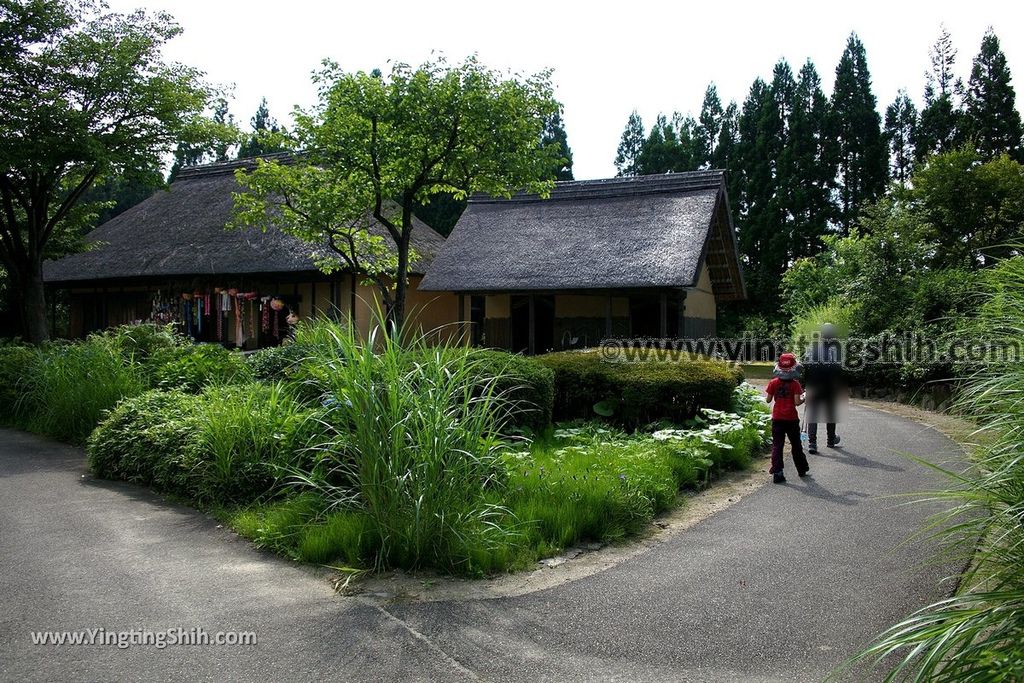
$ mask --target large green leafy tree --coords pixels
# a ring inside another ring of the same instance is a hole
[[[95,220],[95,206],[82,201],[96,181],[129,169],[154,168],[177,140],[197,141],[213,131],[201,118],[211,92],[195,69],[163,61],[161,47],[181,31],[168,15],[137,12],[127,15],[110,13],[92,3],[67,0],[0,0],[0,264],[9,274],[20,303],[24,334],[35,343],[48,338],[42,268],[44,259],[55,254],[54,247]]]
[[[892,178],[902,184],[908,182],[913,171],[915,156],[914,142],[917,124],[917,113],[915,105],[904,90],[900,90],[895,100],[887,107],[884,126],[885,137],[889,148],[890,168]]]
[[[267,160],[251,172],[239,171],[238,180],[247,191],[236,195],[236,223],[276,228],[309,242],[314,251],[329,245],[332,252],[319,262],[326,272],[341,267],[364,274],[376,283],[390,320],[400,326],[404,320],[409,267],[415,256],[411,249],[414,211],[436,194],[447,193],[460,199],[475,191],[506,197],[521,189],[545,194],[552,188],[551,171],[563,157],[556,146],[540,144],[545,124],[561,107],[554,98],[549,71],[526,78],[509,77],[470,58],[455,66],[441,60],[414,67],[397,63],[387,77],[363,72],[346,72],[330,61],[314,76],[320,99],[315,109],[297,113],[292,145],[302,151],[291,165]],[[384,237],[374,230],[374,223],[384,231]]]
[[[936,268],[959,268],[974,269],[989,265],[1014,252],[1009,245],[1024,242],[1024,167],[1005,153],[988,161],[976,150],[968,145],[957,150],[933,157],[914,175],[909,198],[922,217],[926,230],[925,239],[935,244],[930,261]]]
[[[630,115],[620,139],[614,163],[617,171],[617,176],[634,176],[639,174],[637,165],[646,137],[645,128],[641,117],[635,109]]]
[[[926,75],[927,79],[924,94],[925,105],[921,112],[914,136],[915,157],[917,161],[921,161],[931,154],[947,152],[955,148],[962,135],[962,113],[954,104],[954,96],[963,90],[962,84],[955,76],[953,70],[955,65],[957,53],[948,30],[943,26],[939,37],[930,49],[929,54],[931,67]]]
[[[884,192],[887,182],[887,156],[876,99],[872,91],[871,80],[864,46],[855,33],[851,35],[836,70],[836,81],[831,101],[830,132],[834,140],[837,175],[838,224],[845,232],[854,224],[860,205],[876,200]]]
[[[974,60],[965,96],[965,127],[977,150],[986,158],[992,158],[1001,153],[1008,153],[1020,157],[1023,132],[1020,113],[1016,109],[1014,88],[1011,83],[1011,73],[997,37],[990,28],[983,38],[979,54]]]

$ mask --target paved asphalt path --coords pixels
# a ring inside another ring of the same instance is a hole
[[[335,595],[325,577],[255,550],[209,518],[132,486],[96,481],[87,476],[82,451],[18,432],[0,430],[0,681],[95,680],[519,680],[818,681],[879,630],[944,594],[938,583],[952,571],[929,561],[935,548],[925,542],[903,543],[935,509],[888,497],[937,485],[936,475],[900,455],[911,452],[941,463],[957,459],[956,447],[932,429],[876,410],[853,408],[841,447],[811,458],[813,478],[799,480],[791,469],[787,486],[765,485],[729,508],[606,571],[553,588],[513,598],[376,605],[368,599]],[[201,627],[207,631],[256,631],[257,646],[137,647],[32,645],[30,632],[100,628],[112,631]]]

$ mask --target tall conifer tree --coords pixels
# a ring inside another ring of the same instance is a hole
[[[887,108],[885,118],[885,137],[887,141],[889,152],[890,176],[901,184],[907,184],[913,171],[915,155],[914,142],[917,124],[917,112],[915,106],[905,90],[900,90],[894,102]]]
[[[931,67],[926,74],[926,85],[924,93],[924,107],[921,112],[914,134],[915,157],[919,162],[929,155],[949,151],[957,146],[961,138],[962,114],[955,104],[954,97],[963,90],[962,84],[954,75],[953,71],[956,61],[957,53],[948,30],[942,25],[940,35],[929,51]]]
[[[635,109],[630,115],[621,137],[614,163],[617,170],[617,176],[634,176],[639,174],[637,166],[637,162],[643,149],[646,136],[644,126],[640,115]]]
[[[724,111],[714,83],[707,86],[696,129],[697,153],[700,168],[708,168],[714,165],[715,154],[723,128],[723,121]]]
[[[791,203],[789,207],[793,217],[793,230],[790,255],[795,258],[812,255],[822,249],[822,238],[827,232],[834,213],[831,196],[835,176],[834,157],[829,148],[830,140],[827,135],[828,101],[821,87],[821,80],[812,62],[808,60],[800,70],[797,77],[788,129],[787,150],[791,165]]]
[[[983,38],[980,51],[974,60],[965,98],[965,127],[979,153],[987,160],[1005,152],[1020,156],[1023,132],[1020,113],[1016,109],[1014,88],[1011,83],[1011,74],[997,37],[990,27]]]
[[[885,191],[888,167],[885,142],[882,135],[881,120],[877,110],[877,102],[871,87],[871,79],[864,47],[856,34],[851,34],[836,70],[835,88],[831,99],[830,132],[834,139],[837,174],[837,222],[843,232],[848,231],[856,219],[860,206],[876,199]]]

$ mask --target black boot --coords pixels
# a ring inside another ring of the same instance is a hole
[[[816,443],[809,443],[808,448],[808,453],[812,455],[817,455],[819,452],[817,448]]]
[[[773,483],[778,484],[782,484],[786,483],[786,479],[783,472],[780,471],[773,474]]]
[[[839,445],[841,439],[838,435],[834,435],[832,439],[828,440],[827,445],[830,449],[838,445]]]

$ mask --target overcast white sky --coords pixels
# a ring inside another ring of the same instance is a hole
[[[785,57],[796,71],[808,57],[814,61],[830,94],[835,68],[850,32],[855,30],[864,42],[881,111],[903,86],[920,102],[929,49],[944,21],[959,51],[957,70],[965,79],[986,27],[994,26],[1014,75],[1020,109],[1024,99],[1024,3],[1015,0],[910,2],[863,0],[854,3],[734,1],[714,3],[619,1],[613,3],[518,0],[499,3],[460,1],[399,2],[386,0],[351,2],[232,0],[109,0],[113,10],[125,11],[140,7],[170,11],[186,31],[168,46],[167,56],[205,70],[213,83],[234,84],[233,114],[246,125],[262,96],[267,96],[272,114],[286,123],[293,105],[310,105],[315,95],[308,76],[323,58],[332,58],[349,70],[386,68],[388,59],[420,63],[434,50],[442,51],[453,61],[475,52],[487,66],[526,72],[553,67],[557,94],[565,109],[565,121],[577,179],[611,177],[617,143],[629,113],[636,107],[648,125],[659,112],[698,112],[707,83],[714,81],[724,102],[743,99],[756,75],[769,78],[775,62]]]

